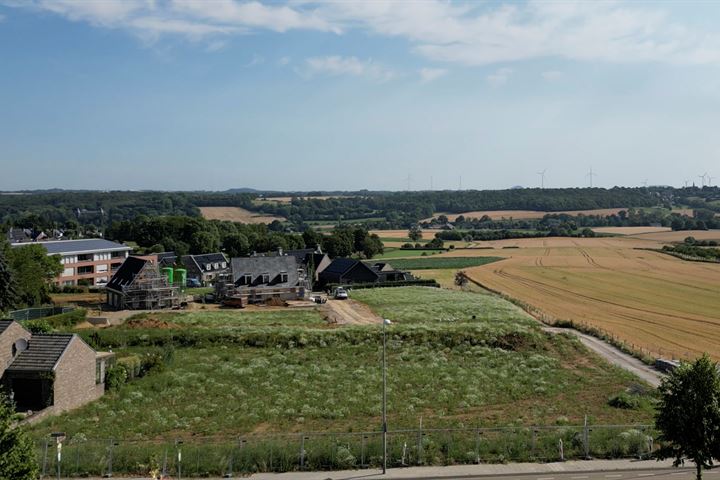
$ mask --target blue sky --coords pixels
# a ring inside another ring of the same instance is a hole
[[[590,166],[598,173],[594,181],[598,186],[700,183],[699,174],[720,175],[720,2],[548,2],[351,1],[330,3],[298,0],[266,3],[231,0],[0,0],[0,189],[51,188],[144,189],[223,189],[237,187],[286,190],[399,189],[418,189],[459,187],[484,189],[540,185],[538,171],[546,169],[546,186],[585,186]]]

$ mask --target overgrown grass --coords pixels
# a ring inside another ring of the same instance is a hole
[[[446,249],[437,249],[433,250],[425,249],[402,249],[394,247],[386,247],[383,254],[375,257],[371,260],[377,260],[412,257],[421,257],[437,255],[445,253]]]
[[[397,259],[391,263],[393,267],[403,270],[442,269],[460,269],[484,265],[504,259],[500,257],[432,257],[430,258]]]
[[[227,439],[276,432],[376,432],[380,429],[382,329],[378,326],[325,326],[314,309],[252,312],[225,311],[151,314],[134,317],[135,326],[105,328],[98,332],[101,342],[122,354],[140,354],[155,345],[173,345],[174,361],[165,369],[129,383],[92,404],[35,425],[31,431],[39,439],[54,431],[66,431],[71,439],[114,438],[128,451],[118,471],[139,472],[155,453],[161,452],[169,439],[184,438],[191,445],[194,437],[209,436],[224,444],[212,450],[206,440],[198,444],[197,472],[224,473],[236,444]],[[637,402],[637,408],[613,408],[607,398],[634,390],[635,378],[589,354],[574,337],[548,334],[520,309],[499,297],[433,288],[411,287],[353,291],[353,299],[368,303],[377,313],[394,321],[388,328],[388,411],[391,430],[416,429],[422,416],[425,428],[516,426],[524,432],[516,451],[506,449],[510,440],[486,438],[481,448],[494,461],[532,458],[522,443],[530,438],[529,425],[579,424],[587,413],[591,422],[623,424],[652,422],[652,404],[648,401]],[[248,457],[248,470],[284,470],[298,468],[296,438],[283,447],[281,441],[263,437],[266,445]],[[453,439],[434,438],[423,448],[422,463],[449,463],[471,461],[475,436],[469,435],[462,449],[452,453]],[[307,447],[313,468],[357,467],[360,458],[349,459],[339,443],[329,438]],[[126,442],[154,440],[145,451]],[[268,448],[274,448],[275,462],[287,458],[268,467]],[[351,456],[358,455],[360,445],[346,446]]]

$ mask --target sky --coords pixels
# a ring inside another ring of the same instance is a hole
[[[720,2],[662,1],[479,1],[413,0],[319,1],[165,0],[0,0],[0,190],[56,188],[99,189],[220,190],[243,187],[291,191],[323,190],[488,189],[540,186],[542,170],[546,187],[587,187],[591,168],[595,187],[701,183],[700,174],[720,175]]]

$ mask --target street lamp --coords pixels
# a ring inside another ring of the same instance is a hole
[[[383,344],[382,367],[383,393],[382,404],[382,432],[383,454],[383,465],[382,470],[383,474],[386,474],[387,466],[387,391],[386,368],[386,326],[393,323],[388,319],[383,319]]]

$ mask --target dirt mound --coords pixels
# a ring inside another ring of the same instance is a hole
[[[145,318],[132,318],[128,320],[124,323],[125,328],[132,329],[171,329],[180,327],[178,325],[155,317],[149,317]]]

